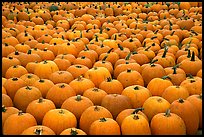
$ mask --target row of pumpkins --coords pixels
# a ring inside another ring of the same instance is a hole
[[[146,134],[150,135],[165,134],[196,134],[202,127],[202,2],[87,2],[2,2],[2,131],[4,135],[20,134],[26,135],[109,135]]]

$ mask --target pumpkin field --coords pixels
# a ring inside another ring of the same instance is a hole
[[[9,135],[198,135],[202,135],[202,2],[2,2],[2,135]]]

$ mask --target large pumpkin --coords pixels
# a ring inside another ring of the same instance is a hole
[[[65,109],[51,109],[53,110],[49,110],[45,115],[43,119],[42,124],[44,126],[46,126],[52,129],[55,133],[56,134],[58,135],[64,130],[71,127],[75,127],[77,126],[77,122],[76,118],[73,113],[72,113],[69,111]]]
[[[36,126],[37,124],[36,120],[35,119],[32,115],[28,113],[24,113],[21,111],[18,112],[18,113],[10,115],[6,120],[4,124],[3,130],[3,134],[6,135],[19,135],[26,129],[32,126]]]

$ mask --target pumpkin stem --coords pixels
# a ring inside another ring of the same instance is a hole
[[[124,50],[124,48],[119,44],[118,43],[118,48],[120,48],[120,50]]]
[[[135,114],[134,114],[133,118],[134,120],[138,120],[139,118],[139,116]]]
[[[153,36],[152,38],[151,36],[151,40],[155,39],[156,37],[157,39],[157,36]]]
[[[137,51],[133,51],[132,54],[135,55],[133,54],[138,54],[138,52]]]
[[[46,43],[44,42],[46,41],[42,40],[42,44]]]
[[[106,58],[107,60],[108,54],[102,59],[102,62],[106,63],[105,62]]]
[[[77,95],[76,100],[77,101],[78,101],[82,100],[81,95]]]
[[[175,32],[174,30],[170,35],[171,35],[172,37]]]
[[[157,59],[153,60],[150,62],[151,67],[152,66],[155,66],[155,64],[153,64],[159,60]]]
[[[38,101],[38,103],[42,103],[43,102],[43,98],[41,96]]]
[[[86,43],[85,46],[86,50],[90,50],[89,49],[87,45]]]
[[[31,77],[32,79],[32,74],[30,74],[26,77],[30,79]]]
[[[179,98],[178,102],[179,100],[179,103],[184,103],[184,100],[181,98]]]
[[[60,114],[64,114],[64,112],[61,108],[59,111]]]
[[[128,74],[129,73],[132,71],[129,67],[127,70]]]
[[[132,114],[136,114],[140,111],[143,111],[145,109],[141,107],[142,108],[136,108],[132,113]]]
[[[32,88],[28,86],[26,86],[27,91],[28,90],[32,90]]]
[[[109,49],[107,53],[109,54],[113,49],[112,47],[110,50]]]
[[[66,86],[63,84],[58,87],[63,88]]]
[[[95,106],[94,109],[94,111],[99,111],[101,109],[97,106]]]
[[[100,90],[97,88],[93,88],[92,92],[93,91],[98,92]]]
[[[139,90],[139,87],[137,86],[135,86],[134,90]]]
[[[164,54],[163,52],[162,58],[165,58],[168,50],[168,49],[167,45],[164,49]]]
[[[71,135],[77,135],[78,134],[77,130],[75,130],[71,129],[71,133],[70,131]]]
[[[104,118],[100,118],[99,121],[102,122],[108,121],[105,119],[107,118],[102,117]]]
[[[129,60],[131,55],[131,52],[129,52],[129,53],[125,58],[125,60]]]
[[[45,81],[42,79],[40,79],[39,82],[43,83]]]
[[[107,79],[107,82],[111,82],[112,80],[111,76],[110,78],[109,76]]]
[[[191,57],[191,53],[189,49],[188,50],[187,58],[190,58]]]
[[[18,115],[18,116],[23,115],[23,111],[21,110],[19,110]]]
[[[47,64],[48,63],[46,59],[45,61],[44,59],[43,64]]]
[[[167,78],[171,80],[172,79],[168,76],[163,76],[162,78],[163,80],[167,79]]]
[[[164,115],[164,116],[168,117],[171,116],[170,113],[170,109],[167,109]]]
[[[133,42],[133,40],[134,39],[130,38],[129,42]]]
[[[83,68],[81,66],[78,65],[75,67],[79,68]]]
[[[145,51],[147,51],[152,47],[150,46],[146,48]]]
[[[13,77],[12,79],[13,81],[17,81],[19,79],[17,77]]]
[[[159,29],[158,29],[154,31],[154,34],[157,34],[158,33]]]
[[[6,105],[2,105],[2,112],[6,112],[7,110],[5,106]]]
[[[41,128],[36,128],[34,131],[35,134],[38,135],[42,135],[43,130],[42,126]]]
[[[194,51],[192,52],[191,61],[195,61],[195,55]]]
[[[114,38],[115,41],[117,39],[117,35],[115,35]]]
[[[77,77],[77,81],[81,81],[83,77],[82,75],[81,75]]]

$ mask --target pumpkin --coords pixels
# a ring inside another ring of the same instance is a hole
[[[39,89],[41,93],[43,98],[45,98],[48,91],[53,85],[54,87],[54,83],[48,79],[40,79],[36,81],[35,82],[33,85],[35,87]]]
[[[123,86],[118,80],[114,79],[111,79],[110,77],[108,78],[102,82],[101,83],[99,86],[99,88],[105,91],[107,92],[105,93],[112,94],[121,94],[123,90]]]
[[[42,78],[49,79],[50,74],[51,74],[56,71],[59,71],[59,69],[57,65],[52,61],[48,60],[49,61],[44,60],[46,61],[43,61],[37,64],[36,68],[35,66],[34,74],[38,76],[38,77],[42,79]]]
[[[121,128],[122,135],[134,135],[132,134],[137,135],[151,135],[151,132],[150,127],[148,122],[142,115],[138,114],[133,114],[129,116],[128,116],[122,121]]]
[[[21,79],[25,81],[27,86],[32,86],[36,81],[40,79],[37,75],[29,73],[27,74],[25,74],[20,77]]]
[[[32,126],[36,126],[37,124],[36,120],[35,119],[32,115],[28,113],[24,113],[21,111],[18,112],[18,113],[10,115],[6,120],[4,124],[3,130],[3,134],[6,135],[19,135],[26,129]]]
[[[89,107],[94,105],[90,99],[86,97],[79,95],[75,96],[74,96],[66,99],[63,103],[61,107],[63,109],[69,110],[71,112],[76,116],[77,120],[79,120],[81,116],[81,115],[85,109],[86,110]]]
[[[4,94],[2,94],[2,105],[3,105],[7,107],[13,107],[13,103],[11,99],[8,95]]]
[[[131,85],[133,86],[129,86],[124,89],[121,94],[122,95],[124,95],[128,97],[129,98],[130,98],[132,106],[134,107],[132,108],[137,108],[142,107],[144,102],[151,96],[152,96],[150,91],[148,91],[150,90],[142,86],[138,85]]]
[[[87,89],[95,87],[94,83],[89,79],[85,78],[84,78],[81,76],[79,76],[79,77],[73,80],[68,84],[73,88],[77,95],[80,94],[78,95],[83,95],[84,91],[88,90]]]
[[[59,69],[59,71],[65,71],[71,66],[71,62],[68,60],[66,60],[62,55],[62,58],[56,58],[53,60],[58,67]]]
[[[22,135],[56,135],[53,130],[46,126],[39,125],[37,126],[33,126],[26,129],[20,134]]]
[[[172,113],[171,114],[169,109],[166,109],[168,110],[164,113],[159,113],[154,116],[151,121],[150,126],[152,135],[163,135],[167,134],[170,135],[168,134],[175,135],[173,134],[178,135],[185,135],[186,133],[186,127],[184,122],[183,119],[176,114]]]
[[[16,77],[20,78],[21,76],[28,73],[28,72],[25,67],[24,67],[20,65],[15,65],[10,67],[9,67],[7,71],[6,70],[5,78],[10,79],[8,78]]]
[[[186,134],[190,135],[191,134],[196,134],[197,131],[199,126],[199,116],[198,112],[194,106],[188,101],[181,98],[179,99],[178,99],[171,103],[170,108],[169,108],[171,112],[176,114],[183,119],[184,122],[186,126]],[[189,116],[191,116],[190,120],[189,117]]]
[[[95,88],[90,88],[85,91],[84,90],[83,96],[88,98],[92,101],[94,105],[101,105],[102,100],[107,94],[105,91],[99,88],[93,87]]]
[[[152,61],[148,64],[145,65],[145,64],[140,67],[143,67],[141,74],[144,80],[144,85],[145,85],[147,86],[150,81],[154,78],[162,77],[165,76],[165,72],[163,67],[159,64],[155,64],[153,63],[157,61],[158,60],[154,60]],[[148,73],[150,72],[155,72],[153,73]]]
[[[101,105],[102,106],[109,110],[113,116],[114,120],[116,118],[119,113],[125,109],[129,109],[133,107],[132,106],[131,102],[129,98],[123,95],[117,94],[110,94],[106,95],[102,100]]]
[[[18,113],[19,110],[17,108],[13,107],[7,107],[3,105],[2,106],[2,128],[3,128],[5,121],[10,115]]]
[[[170,67],[164,68],[164,70],[166,74],[170,79],[170,81],[171,81],[173,85],[180,85],[182,81],[184,81],[186,78],[186,74],[183,69],[179,68],[178,68],[180,64],[178,64],[172,67]]]
[[[170,103],[171,103],[176,100],[180,98],[187,99],[185,98],[189,97],[189,94],[188,89],[182,86],[170,86],[166,88],[162,94],[162,97],[168,101]]]
[[[142,112],[144,109],[145,108],[138,108],[134,109],[126,109],[120,112],[116,118],[116,120],[120,127],[121,125],[123,120],[128,116],[132,114],[140,114],[145,117],[145,118],[148,122],[148,119],[146,115]]]
[[[96,87],[99,87],[100,83],[109,77],[111,77],[111,74],[110,73],[106,68],[102,67],[94,67],[90,69],[84,74],[84,77],[89,79],[94,83]]]
[[[74,90],[69,85],[65,83],[59,83],[57,84],[56,84],[49,89],[46,95],[46,99],[48,99],[54,102],[54,103],[56,107],[56,108],[60,108],[64,101],[68,98],[72,96],[75,96],[76,94]]]
[[[190,95],[197,94],[201,94],[202,92],[202,79],[199,77],[194,77],[190,75],[188,75],[190,76],[185,79],[187,80],[185,80],[179,85],[184,87],[188,90],[189,94]]]
[[[77,126],[77,122],[76,118],[73,113],[72,113],[69,111],[65,109],[52,109],[47,112],[43,118],[42,124],[43,126],[47,126],[48,127],[54,131],[56,135],[58,135],[64,130],[68,128],[75,127]],[[54,119],[52,118],[55,117]]]
[[[35,118],[38,124],[38,125],[42,124],[42,120],[44,116],[46,113],[47,112],[52,109],[55,109],[56,108],[54,103],[50,100],[46,99],[44,99],[41,97],[38,99],[34,100],[28,104],[27,108],[26,109],[26,113],[28,113],[32,114]]]
[[[201,108],[202,104],[201,106],[202,102],[202,94],[198,95],[192,95],[186,98],[186,100],[187,100],[191,103],[192,103],[194,107],[195,107],[198,112],[199,116],[199,128],[202,128],[202,106]]]
[[[26,86],[26,82],[20,78],[14,77],[13,78],[7,79],[3,85],[5,88],[8,96],[13,100],[14,97],[18,89],[22,88],[22,87]]]
[[[118,75],[117,80],[120,81],[124,88],[129,87],[127,86],[137,85],[144,86],[144,81],[140,73],[136,71],[131,69],[127,69],[127,70],[122,72]]]
[[[57,71],[53,72],[51,75],[50,73],[49,80],[50,80],[55,84],[60,83],[64,83],[68,84],[74,79],[71,73],[70,73],[66,71]]]
[[[84,74],[90,69],[88,67],[84,65],[76,64],[77,65],[72,65],[69,67],[68,68],[66,71],[70,72],[74,78],[75,79],[81,75],[84,76]]]
[[[162,94],[166,88],[170,87],[168,86],[173,86],[172,82],[166,79],[170,77],[166,76],[163,76],[162,78],[154,78],[148,83],[147,88],[150,92],[151,92],[152,96],[162,96]]]
[[[100,118],[100,119],[93,122],[90,126],[89,131],[89,135],[119,135],[121,134],[120,127],[116,121],[110,118],[105,118],[104,117]]]
[[[195,55],[193,51],[190,61],[189,59],[186,59],[182,61],[180,66],[178,66],[186,72],[184,73],[189,73],[194,76],[196,75],[198,71],[202,68],[202,61],[199,59],[195,59]],[[188,66],[192,66],[193,67],[188,67]]]
[[[85,132],[87,133],[85,134],[89,134],[89,129],[92,123],[96,120],[97,120],[102,117],[107,118],[113,118],[111,113],[105,108],[101,106],[91,106],[89,107],[85,110],[83,112],[81,116],[79,121],[79,125],[80,129],[81,129]]]
[[[13,100],[14,104],[18,109],[24,111],[22,112],[26,112],[26,109],[30,102],[39,98],[42,96],[41,92],[36,87],[30,86],[27,86],[23,87],[17,90],[16,94],[15,95]]]
[[[4,57],[2,59],[2,76],[5,77],[6,71],[12,66],[16,65],[20,65],[21,64],[19,60],[16,58],[14,58],[10,56],[8,58]]]
[[[148,118],[148,119],[150,122],[153,117],[154,116],[159,113],[164,113],[168,108],[169,110],[170,104],[167,100],[166,100],[163,98],[159,96],[151,96],[153,97],[149,97],[144,103],[142,107],[144,108],[144,111],[143,111]]]
[[[76,128],[68,128],[66,129],[59,134],[61,135],[87,135],[83,130]]]

